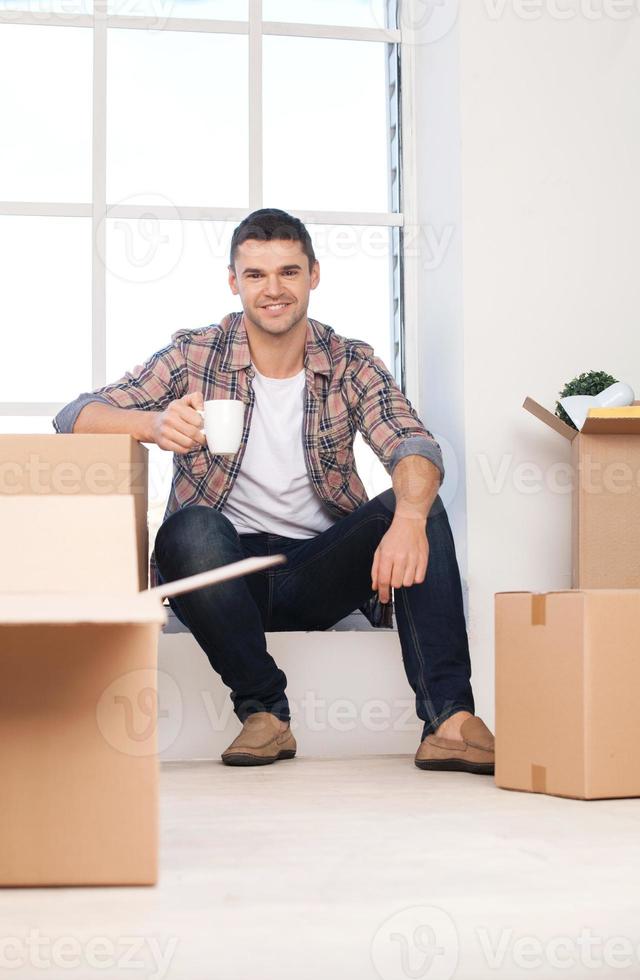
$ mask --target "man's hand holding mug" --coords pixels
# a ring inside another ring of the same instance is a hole
[[[162,449],[181,454],[187,453],[206,445],[206,439],[202,426],[202,417],[198,412],[204,408],[203,395],[199,392],[192,392],[170,403],[165,410],[155,415],[153,422],[154,442]]]
[[[172,401],[163,412],[156,414],[153,423],[154,441],[161,449],[183,454],[208,446],[211,453],[235,455],[239,450],[243,431],[245,406],[242,401],[231,399],[216,399],[205,402],[201,392],[192,392],[179,399]]]

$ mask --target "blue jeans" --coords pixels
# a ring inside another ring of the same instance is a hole
[[[396,496],[388,489],[313,538],[292,539],[269,533],[239,535],[230,521],[221,512],[206,506],[185,507],[165,520],[156,537],[155,552],[160,575],[167,582],[255,555],[286,554],[287,564],[171,599],[171,605],[179,619],[188,627],[223,681],[230,689],[235,712],[241,721],[254,711],[269,711],[285,721],[291,717],[285,692],[287,678],[266,649],[265,631],[326,630],[372,598],[371,573],[374,552],[392,521]],[[396,619],[406,675],[416,697],[416,713],[424,723],[423,737],[435,730],[441,722],[458,710],[475,711],[470,679],[471,669],[460,578],[453,537],[444,505],[438,495],[425,522],[430,554],[425,582],[394,590]]]

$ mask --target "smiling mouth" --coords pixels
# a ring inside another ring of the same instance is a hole
[[[267,305],[261,308],[273,313],[277,313],[287,308],[292,304],[286,303],[281,303],[277,304],[273,304]]]

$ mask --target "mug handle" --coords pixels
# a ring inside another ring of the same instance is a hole
[[[201,427],[201,431],[204,431],[204,424],[205,414],[204,410],[194,409],[202,418],[203,422],[203,424]],[[200,446],[199,449],[202,450],[208,448],[208,444],[206,442],[205,444]]]

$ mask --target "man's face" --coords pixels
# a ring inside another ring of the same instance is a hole
[[[301,243],[284,240],[261,241],[249,239],[238,247],[235,258],[235,266],[229,267],[229,283],[233,294],[240,296],[245,316],[257,327],[272,335],[283,335],[294,329],[307,315],[310,291],[318,285],[320,276],[319,265],[316,261],[311,270]]]

